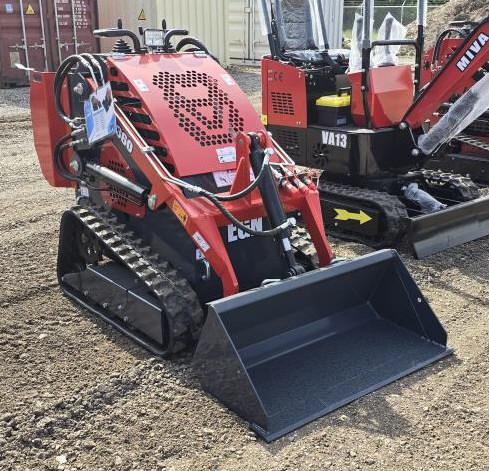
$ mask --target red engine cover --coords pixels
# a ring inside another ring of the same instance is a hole
[[[412,77],[411,66],[407,65],[403,66],[397,66],[377,68],[371,69],[369,75],[369,104],[372,122],[374,128],[380,128],[389,127],[399,124],[413,102],[414,90],[413,75]],[[365,113],[361,88],[362,78],[362,72],[349,73],[349,77],[352,84],[352,113],[354,122],[358,126],[364,126],[366,123]]]
[[[118,71],[112,80],[123,84],[128,90],[123,95],[141,100],[142,105],[137,112],[144,115],[144,119],[134,125],[149,144],[164,150],[164,162],[174,168],[175,175],[180,177],[210,173],[211,172],[236,169],[235,135],[240,132],[256,132],[264,129],[252,105],[231,76],[213,59],[192,54],[172,54],[158,55],[129,56],[116,60],[109,58],[109,65]],[[116,96],[121,96],[121,92],[114,86]]]
[[[307,128],[308,124],[307,115],[307,103],[305,73],[299,68],[265,57],[262,61],[262,111],[264,120],[267,124],[291,127]]]

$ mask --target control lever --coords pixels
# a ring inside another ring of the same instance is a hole
[[[116,38],[125,37],[129,37],[133,41],[134,49],[135,53],[143,53],[146,51],[141,48],[141,44],[139,39],[135,33],[127,29],[123,29],[122,21],[119,17],[117,25],[119,27],[115,28],[98,29],[93,31],[94,37]]]

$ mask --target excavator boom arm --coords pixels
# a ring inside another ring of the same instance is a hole
[[[428,119],[446,102],[456,95],[461,95],[468,89],[472,87],[477,80],[475,76],[480,69],[488,63],[489,59],[489,17],[477,26],[447,62],[445,66],[423,90],[406,114],[403,121],[407,123],[412,129],[418,129]]]

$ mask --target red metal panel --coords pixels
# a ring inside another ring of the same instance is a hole
[[[118,75],[111,80],[126,82],[129,88],[126,96],[138,96],[143,101],[143,111],[151,117],[152,125],[137,124],[136,127],[144,132],[157,130],[158,134],[153,138],[144,137],[151,146],[166,148],[167,155],[163,161],[175,168],[175,174],[180,177],[236,169],[235,135],[240,132],[256,132],[265,130],[256,112],[246,96],[226,70],[209,57],[199,57],[193,54],[166,54],[160,55],[128,56],[122,59],[109,59],[109,64],[118,70]],[[120,92],[115,92],[115,96],[120,96]]]
[[[307,128],[308,124],[307,119],[307,102],[305,76],[304,72],[300,69],[271,59],[264,58],[262,62],[262,81],[267,81],[266,92],[266,96],[264,99],[264,108],[263,112],[269,125],[277,125],[300,128]]]
[[[400,123],[404,115],[411,105],[413,101],[414,89],[411,67],[408,65],[404,66],[399,66],[376,68],[371,69],[369,73],[369,104],[372,123],[374,128],[380,128],[389,127]],[[357,126],[364,126],[366,123],[361,89],[362,73],[358,72],[348,75],[352,84],[352,113],[354,121]]]
[[[58,141],[68,133],[69,129],[56,112],[54,97],[54,73],[36,73],[32,73],[31,94],[31,113],[35,146],[42,172],[49,184],[55,187],[73,187],[74,183],[64,179],[56,171],[54,160],[54,149]],[[65,166],[69,165],[69,152],[65,152],[64,159]],[[63,104],[67,110],[67,91],[65,87]]]

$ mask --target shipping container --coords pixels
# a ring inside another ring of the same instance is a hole
[[[230,62],[236,64],[260,65],[261,58],[269,52],[268,38],[263,35],[258,4],[259,0],[229,0],[229,29],[230,33],[229,52]],[[343,23],[343,16],[344,0],[321,0],[325,17],[326,29],[328,36],[328,41],[331,48],[342,48]]]
[[[28,73],[20,70],[14,66],[18,63],[37,70],[56,70],[62,60],[75,53],[92,52],[98,52],[98,43],[91,33],[97,26],[97,8],[95,0],[0,0],[0,87],[28,84]]]
[[[124,29],[127,29],[137,33],[139,27],[148,28],[161,28],[161,22],[162,18],[158,13],[157,4],[163,0],[98,0],[98,19],[100,28],[113,28],[117,26],[118,19],[122,20]],[[114,39],[101,39],[100,43],[102,52],[110,52],[115,41]]]
[[[233,1],[225,0],[157,0],[157,10],[159,18],[165,18],[169,27],[187,29],[191,35],[201,40],[216,57],[218,57],[223,65],[227,65],[229,55],[228,48],[229,44],[228,25],[228,5]]]

